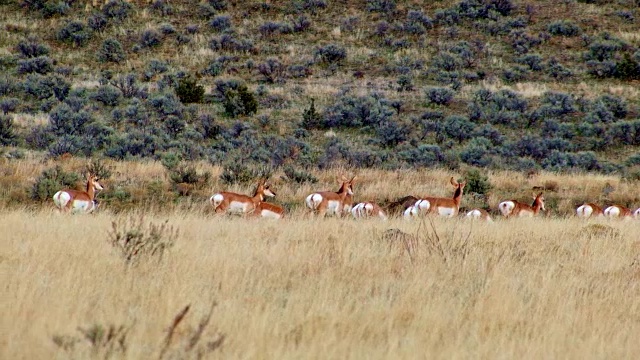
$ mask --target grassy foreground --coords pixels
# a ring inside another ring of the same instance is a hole
[[[0,304],[0,359],[84,358],[116,358],[143,359],[178,356],[196,358],[199,351],[207,357],[299,359],[304,358],[617,358],[634,358],[640,351],[640,221],[584,221],[555,218],[523,219],[486,224],[454,219],[434,219],[434,224],[396,220],[389,222],[292,218],[279,222],[176,213],[162,217],[148,213],[143,221],[161,225],[166,219],[179,232],[173,247],[160,260],[149,258],[129,267],[109,241],[112,222],[138,215],[99,213],[89,216],[62,216],[50,211],[3,210],[0,216],[0,272],[5,279]],[[115,340],[90,343],[77,328],[87,330],[96,325],[124,327]],[[417,236],[415,240],[383,239],[382,234],[391,227]],[[188,304],[192,305],[167,342],[167,332],[176,315]],[[195,345],[189,343],[210,310],[212,315]]]

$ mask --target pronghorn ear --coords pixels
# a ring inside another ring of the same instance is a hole
[[[352,183],[356,180],[357,176],[358,175],[354,175],[350,181]]]
[[[458,186],[458,184],[454,179],[454,177],[451,177],[450,179],[450,183],[454,186]]]

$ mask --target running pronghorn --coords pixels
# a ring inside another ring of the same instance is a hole
[[[626,207],[619,205],[614,205],[607,207],[604,211],[604,215],[609,218],[629,218],[633,215],[630,209]]]
[[[409,217],[416,216],[422,213],[426,214],[431,213],[436,213],[443,216],[450,217],[455,217],[458,213],[461,199],[466,182],[459,183],[451,177],[450,182],[455,188],[453,198],[424,197],[416,201],[414,205],[406,209],[404,213],[405,218]]]
[[[534,200],[531,206],[514,200],[504,201],[499,204],[499,209],[503,216],[508,217],[516,216],[517,217],[532,217],[538,214],[540,210],[545,211],[543,194],[542,192],[533,197]]]
[[[210,201],[214,208],[216,213],[222,213],[226,212],[246,214],[254,211],[256,204],[264,200],[264,196],[273,197],[277,194],[271,191],[265,179],[260,179],[254,193],[253,197],[241,194],[230,192],[219,192],[210,197]]]
[[[341,183],[341,186],[337,192],[326,191],[313,193],[307,196],[305,200],[306,207],[322,216],[326,215],[327,213],[342,216],[343,212],[350,212],[353,202],[353,187],[356,177],[355,175],[351,180],[347,180],[343,175]]]
[[[284,215],[284,209],[280,206],[262,201],[255,204],[255,208],[252,213],[253,216],[266,218],[281,219]]]
[[[353,217],[357,219],[360,218],[378,217],[383,220],[387,220],[387,215],[378,204],[371,202],[362,202],[355,205],[351,210]]]
[[[467,218],[483,220],[489,222],[493,222],[493,221],[490,215],[486,210],[480,208],[476,208],[472,210],[471,210],[466,213]]]
[[[586,203],[576,208],[576,213],[577,217],[584,218],[597,217],[605,215],[603,209],[595,204],[591,203]]]
[[[97,208],[97,201],[95,201],[95,194],[96,190],[103,190],[102,186],[99,182],[97,176],[88,172],[86,175],[87,182],[85,191],[67,189],[58,191],[54,194],[53,199],[55,206],[61,211],[76,213],[80,212],[89,213],[93,211]]]

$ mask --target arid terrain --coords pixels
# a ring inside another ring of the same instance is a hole
[[[87,216],[67,216],[46,209],[2,211],[0,226],[4,232],[0,256],[0,271],[6,279],[1,299],[1,358],[150,358],[171,356],[237,358],[581,358],[633,358],[640,350],[637,340],[640,335],[640,221],[583,221],[573,218],[498,219],[492,224],[458,219],[414,221],[398,220],[309,219],[299,216],[277,221],[175,212],[161,215],[139,212],[114,215],[106,211]],[[127,261],[121,247],[112,246],[118,235],[139,234],[150,244],[172,244],[164,251],[140,253]],[[171,332],[175,317],[189,304],[189,311]],[[198,333],[199,324],[210,313],[210,319]],[[386,230],[399,229],[403,234]]]

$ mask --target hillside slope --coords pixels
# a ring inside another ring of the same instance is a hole
[[[0,140],[12,157],[66,154],[121,159],[177,157],[184,160],[207,160],[216,165],[243,164],[305,168],[344,166],[385,168],[470,166],[518,170],[534,169],[615,172],[633,180],[640,177],[640,91],[640,41],[638,1],[564,1],[464,0],[457,3],[383,0],[343,1],[308,0],[288,1],[112,1],[97,7],[86,1],[0,0],[0,19],[6,35],[0,38],[0,107],[4,114],[0,123]]]

